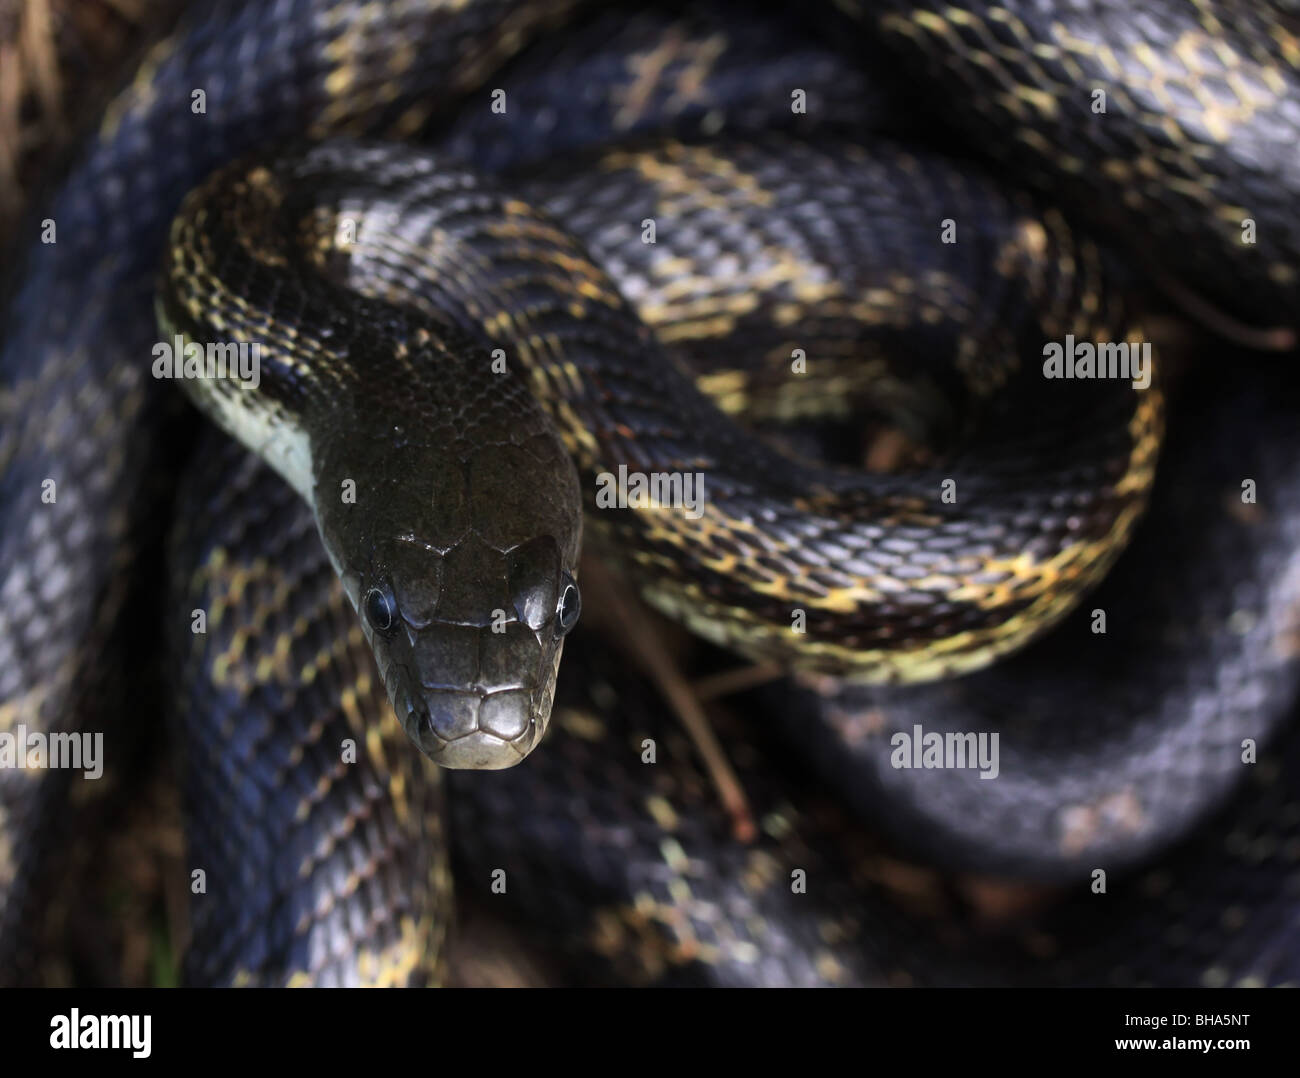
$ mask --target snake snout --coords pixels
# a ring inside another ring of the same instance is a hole
[[[406,718],[407,732],[426,754],[441,766],[457,769],[497,770],[511,767],[523,760],[539,741],[547,716],[538,714],[531,693],[524,691],[497,692],[484,695],[474,691],[439,691],[426,692],[421,700],[412,703]]]

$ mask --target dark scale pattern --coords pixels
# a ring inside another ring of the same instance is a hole
[[[855,872],[871,870],[871,848],[815,790],[786,779],[768,767],[746,724],[728,723],[724,734],[760,823],[761,835],[753,846],[735,841],[708,778],[699,768],[691,745],[648,683],[617,672],[623,664],[591,634],[578,630],[563,668],[551,736],[525,767],[497,774],[455,776],[451,785],[455,867],[469,902],[530,924],[530,940],[554,953],[554,964],[571,984],[816,985],[885,983],[890,951],[907,943],[884,934],[854,889]],[[798,869],[807,875],[806,894],[794,893],[792,874]],[[505,894],[491,890],[494,872],[504,872]]]
[[[103,732],[110,755],[121,757],[132,704],[121,678],[148,667],[156,653],[147,635],[133,632],[126,596],[147,594],[156,562],[157,513],[167,505],[171,457],[160,442],[160,417],[171,403],[171,388],[150,378],[151,350],[159,335],[153,315],[153,288],[170,221],[183,195],[216,166],[259,145],[308,130],[323,134],[344,125],[373,132],[395,123],[392,102],[374,97],[376,83],[392,81],[366,58],[392,53],[393,42],[407,43],[424,62],[404,72],[413,100],[444,101],[473,89],[484,65],[508,53],[500,31],[511,9],[526,12],[511,23],[523,44],[530,21],[526,4],[480,3],[451,21],[431,16],[424,3],[389,4],[382,24],[361,29],[365,13],[354,5],[295,0],[287,3],[218,3],[207,6],[151,54],[144,75],[119,95],[57,192],[11,243],[9,292],[0,355],[0,555],[0,666],[0,727]],[[56,844],[38,840],[65,811],[68,771],[0,773],[0,816],[9,839],[0,854],[0,977],[24,979],[40,903],[38,883]],[[346,113],[334,106],[326,85],[346,72],[355,80]],[[57,243],[38,242],[46,217],[56,224]],[[204,90],[206,113],[191,112],[195,89]],[[41,501],[45,480],[55,481],[55,501]]]
[[[1294,983],[1300,972],[1300,874],[1300,738],[1295,727],[1260,759],[1234,800],[1179,846],[1138,873],[1110,873],[1106,895],[1092,894],[1088,880],[1050,894],[1043,910],[989,924],[937,875],[907,863],[865,836],[827,799],[821,780],[770,765],[784,748],[762,736],[762,724],[740,715],[719,716],[720,728],[761,825],[755,845],[736,842],[714,793],[652,688],[613,672],[619,661],[579,631],[570,645],[551,736],[527,767],[495,775],[454,774],[450,786],[455,862],[467,902],[511,913],[572,983],[778,986],[819,984],[1105,986],[1274,986]],[[506,873],[505,895],[490,892],[491,872]],[[795,893],[793,872],[806,872],[806,894]],[[656,762],[643,762],[645,739],[655,742]]]
[[[1300,27],[1274,2],[1223,5],[1210,0],[1150,0],[1136,13],[1130,0],[1072,0],[1048,6],[1036,0],[1001,0],[997,3],[932,3],[927,0],[849,3],[906,62],[934,102],[936,118],[963,130],[963,137],[1130,247],[1138,263],[1170,275],[1222,307],[1258,324],[1293,327],[1300,294],[1300,231],[1294,210],[1300,181],[1300,35]],[[1093,111],[1096,90],[1106,91],[1105,113]],[[1247,218],[1257,226],[1251,242],[1242,230]]]
[[[827,671],[853,670],[876,680],[919,680],[983,664],[1050,622],[1106,566],[1145,499],[1159,430],[1159,390],[1136,391],[1125,382],[1049,382],[1032,366],[1000,403],[992,446],[970,451],[958,467],[911,476],[848,474],[795,463],[766,448],[723,417],[655,347],[611,281],[574,240],[544,216],[440,159],[401,147],[334,142],[222,172],[187,204],[173,234],[167,301],[197,318],[201,299],[212,303],[210,336],[273,340],[267,388],[250,399],[301,400],[296,421],[314,442],[356,429],[343,413],[373,406],[350,372],[368,371],[382,385],[384,343],[415,335],[396,313],[368,332],[371,300],[352,302],[337,288],[314,301],[278,246],[260,257],[279,266],[281,283],[263,290],[239,239],[262,234],[258,204],[270,200],[290,219],[356,220],[358,241],[346,250],[347,280],[361,292],[396,302],[457,326],[505,352],[560,427],[593,501],[602,475],[701,473],[710,506],[700,521],[673,512],[602,509],[593,515],[653,565],[655,601],[676,616],[751,655],[786,655],[792,608],[812,607],[799,661]],[[975,260],[960,247],[912,238],[942,269],[900,261],[896,273],[978,279],[976,263],[1043,279],[1044,321],[1033,329],[1028,306],[1008,298],[1000,312],[1013,328],[950,338],[949,356],[970,356],[971,377],[996,364],[981,354],[1068,332],[1103,341],[1124,336],[1101,274],[1084,249],[1051,250],[1047,224],[973,182],[964,184],[939,162],[882,145],[871,157],[833,143],[813,152],[785,142],[760,146],[669,147],[639,158],[641,176],[608,169],[590,211],[611,218],[653,206],[669,227],[684,221],[683,250],[706,250],[690,232],[705,215],[716,223],[715,251],[750,252],[776,280],[810,274],[828,221],[844,271],[823,290],[848,300],[886,280],[862,268],[906,221],[940,219],[945,185],[978,206]],[[379,418],[404,414],[412,424],[437,426],[475,386],[495,387],[501,378],[482,360],[440,370],[453,399],[372,400]],[[1079,280],[1059,281],[1050,268],[1058,263],[1083,265]],[[750,302],[781,301],[758,282],[745,293]],[[941,483],[952,477],[961,493],[954,504],[940,501]],[[351,449],[346,465],[362,476],[375,473]],[[909,328],[934,306],[923,303],[893,331]],[[912,181],[916,174],[938,176],[931,188]],[[949,266],[940,252],[961,250]]]
[[[811,132],[900,132],[911,114],[898,83],[872,77],[861,65],[814,34],[802,13],[777,8],[752,21],[734,19],[726,4],[711,1],[640,10],[597,11],[559,35],[546,35],[503,71],[496,83],[505,93],[506,111],[485,117],[476,110],[459,115],[437,139],[440,149],[485,171],[526,176],[533,167],[604,145],[670,130],[682,138],[753,135],[782,129],[808,136]],[[794,86],[806,93],[806,110],[798,113],[787,107]]]
[[[409,746],[388,707],[358,624],[322,552],[312,516],[285,485],[266,478],[263,466],[232,443],[213,434],[206,440],[182,502],[172,556],[176,569],[169,621],[182,626],[200,609],[207,617],[205,633],[173,633],[187,833],[186,869],[203,874],[203,887],[191,895],[192,938],[185,971],[190,984],[292,985],[421,984],[437,978],[450,914],[439,770]]]
[[[922,595],[908,582],[949,573],[975,548],[994,559],[1004,543],[1045,561],[1075,539],[1103,537],[1139,500],[1146,478],[1121,495],[1111,493],[1129,467],[1149,474],[1154,441],[1135,447],[1127,424],[1136,395],[1126,387],[1044,384],[1035,357],[1019,372],[1020,356],[1034,357],[1046,338],[1122,339],[1125,321],[1098,252],[1033,203],[997,190],[977,173],[879,139],[868,151],[827,139],[815,144],[772,137],[755,143],[657,144],[610,154],[523,184],[521,189],[580,237],[655,331],[701,372],[762,362],[775,380],[789,385],[792,350],[801,348],[815,372],[841,356],[888,355],[903,378],[941,380],[987,408],[977,432],[944,467],[906,478],[853,478],[782,468],[791,490],[835,490],[866,527],[837,534],[819,514],[787,514],[740,477],[717,466],[707,472],[714,498],[776,539],[754,551],[748,534],[719,537],[718,546],[761,568],[800,598],[845,585],[840,569],[894,577],[894,591],[851,618],[810,609],[808,636],[867,647],[884,638],[905,652],[905,640],[941,637],[989,623],[975,604]],[[643,363],[618,388],[619,421],[673,438],[686,425],[665,416],[659,368]],[[879,503],[913,490],[921,513],[945,513],[944,521],[892,522]],[[730,600],[708,564],[684,570],[724,609]],[[971,513],[949,512],[930,494],[951,477]],[[765,618],[788,625],[793,599],[764,609]],[[644,219],[663,222],[654,245],[638,242]],[[960,243],[940,243],[940,221],[958,221]],[[653,571],[672,586],[662,568],[676,552],[660,543]],[[907,669],[883,661],[887,674],[907,680]],[[701,457],[681,436],[680,459]],[[772,468],[765,459],[752,470],[770,476]],[[806,559],[814,568],[791,569],[795,559]],[[1001,616],[1029,605],[1012,601]]]
[[[1291,405],[1297,386],[1291,371],[1235,354],[1232,365],[1246,377],[1225,388],[1216,368],[1189,375],[1172,402],[1170,440],[1148,515],[1104,584],[1049,637],[986,671],[952,683],[908,690],[847,689],[823,682],[824,700],[814,691],[785,691],[771,710],[789,726],[792,745],[811,751],[842,793],[907,846],[965,870],[1037,878],[1078,880],[1098,866],[1114,871],[1146,860],[1183,834],[1238,786],[1251,767],[1243,762],[1243,739],[1252,739],[1263,754],[1291,716],[1300,676],[1300,563],[1300,507],[1291,478],[1300,464],[1300,439]],[[927,732],[998,732],[1001,773],[992,781],[975,771],[894,769],[892,737],[918,724]],[[1256,483],[1256,504],[1242,504],[1245,479]],[[1105,615],[1105,635],[1094,634],[1097,610]]]
[[[436,978],[447,915],[436,788],[419,780],[427,765],[403,745],[358,621],[328,571],[307,512],[266,471],[204,450],[208,479],[234,480],[223,493],[190,479],[187,526],[174,552],[179,592],[165,620],[144,580],[157,582],[156,524],[169,511],[171,450],[155,435],[173,392],[150,379],[156,271],[181,197],[220,164],[289,139],[449,133],[448,155],[494,170],[533,164],[544,144],[547,106],[490,122],[489,89],[552,101],[576,75],[614,81],[608,101],[585,97],[554,146],[570,152],[640,137],[601,163],[580,241],[440,156],[334,140],[311,153],[289,217],[303,238],[334,237],[342,213],[388,224],[364,234],[350,261],[318,248],[326,276],[365,265],[364,299],[317,304],[266,265],[276,243],[259,225],[278,216],[237,212],[205,254],[227,262],[274,316],[245,326],[291,355],[281,330],[296,319],[329,362],[294,381],[294,366],[271,367],[267,400],[285,426],[307,414],[327,449],[333,421],[384,412],[399,398],[427,411],[418,380],[406,396],[353,383],[341,360],[403,366],[377,339],[405,342],[413,370],[496,347],[553,411],[589,486],[593,471],[620,462],[707,474],[717,514],[674,529],[670,516],[600,512],[598,518],[637,558],[656,599],[704,631],[761,654],[739,610],[787,626],[792,606],[811,607],[808,638],[853,646],[930,639],[987,621],[989,610],[957,597],[941,571],[972,574],[1002,552],[1061,601],[1031,608],[1011,587],[993,604],[1009,645],[1048,623],[1102,569],[1145,499],[1159,427],[1159,395],[1046,387],[1040,401],[998,391],[1011,368],[958,344],[958,391],[988,398],[992,434],[958,441],[959,504],[950,514],[915,477],[858,478],[789,463],[716,414],[634,322],[634,306],[671,345],[708,351],[706,328],[690,305],[752,299],[711,279],[776,266],[752,294],[781,314],[784,305],[811,303],[799,285],[871,291],[871,272],[844,268],[870,249],[913,267],[877,301],[928,328],[893,363],[926,369],[955,307],[974,315],[965,340],[993,350],[1064,326],[1123,332],[1102,260],[1050,210],[1036,231],[1015,230],[1030,204],[917,151],[848,148],[842,134],[868,126],[909,133],[932,128],[905,105],[926,79],[893,91],[862,82],[856,41],[816,45],[788,23],[756,18],[717,43],[715,9],[614,25],[598,13],[566,44],[526,46],[578,4],[492,0],[433,10],[425,2],[357,5],[353,0],[202,4],[157,51],[112,107],[36,220],[57,221],[59,243],[19,236],[0,353],[0,727],[104,729],[124,755],[138,692],[159,653],[183,656],[184,729],[193,866],[206,868],[209,893],[196,897],[190,979],[206,983],[416,983]],[[561,720],[536,764],[500,776],[463,776],[459,820],[468,894],[501,867],[511,879],[506,908],[549,939],[574,979],[639,983],[1275,983],[1296,976],[1294,738],[1269,749],[1231,811],[1147,877],[1115,875],[1118,909],[1069,892],[1055,916],[1000,936],[980,928],[939,879],[868,843],[845,813],[763,762],[784,752],[724,722],[724,735],[757,807],[764,836],[756,848],[732,843],[702,777],[647,686],[608,673],[617,664],[597,647],[573,663]],[[975,135],[968,149],[1033,166],[1027,174],[1049,192],[1092,201],[1082,211],[1169,263],[1195,287],[1244,315],[1288,319],[1295,308],[1293,23],[1202,0],[1183,8],[1155,0],[1135,23],[1122,4],[1060,0],[1059,21],[1077,38],[1109,34],[1123,72],[1112,78],[1112,124],[1063,126],[1078,116],[1094,73],[1030,43],[1042,36],[1048,4],[947,5],[942,20],[901,1],[866,11],[907,66],[952,74],[946,98]],[[1285,641],[1289,580],[1273,596],[1243,578],[1230,599],[1165,597],[1170,609],[1205,615],[1194,630],[1160,618],[1153,603],[1150,636],[1170,643],[1154,667],[1112,670],[1117,712],[1136,706],[1168,727],[1146,758],[1153,768],[1199,744],[1204,805],[1225,796],[1231,778],[1221,766],[1225,732],[1205,708],[1144,710],[1143,683],[1203,694],[1206,684],[1255,713],[1265,737],[1293,690],[1289,657],[1259,653]],[[0,978],[26,981],[42,872],[79,780],[61,772],[0,774]],[[441,573],[436,596],[406,573],[396,587],[407,628],[442,603],[461,639],[483,627],[469,595],[552,564],[534,548],[502,576],[475,560],[490,545],[437,549],[465,555],[452,579]],[[519,378],[489,384],[480,367],[442,401],[448,427],[529,413]],[[583,244],[617,235],[599,220],[634,207],[670,227],[654,250],[590,264]],[[1159,824],[1137,840],[1155,847],[1198,818],[1192,783],[1173,777],[1141,806]],[[816,606],[856,572],[915,597],[861,603],[857,626]],[[858,337],[859,314],[784,308],[835,350]],[[1162,71],[1141,85],[1141,38],[1168,46],[1212,101]],[[1234,82],[1195,39],[1197,23],[1262,65]],[[458,483],[444,456],[407,463],[452,503],[486,487]],[[657,275],[672,244],[705,267],[675,294]],[[785,347],[757,311],[738,319],[741,349]],[[328,486],[355,462],[370,463],[356,441],[321,455]],[[1013,71],[1017,94],[970,92],[974,70]],[[1261,239],[1245,257],[1231,246],[1240,204],[1249,205]],[[1178,145],[1151,134],[1152,99],[1178,113]],[[942,250],[936,220],[953,215],[978,241]],[[734,137],[784,127],[778,162]],[[1267,575],[1269,538],[1253,532],[1245,572]],[[526,585],[509,605],[525,621],[547,605]],[[806,124],[789,110],[789,79],[807,84]],[[195,603],[212,602],[208,638],[190,633]],[[921,299],[898,302],[937,270],[952,276]],[[341,567],[354,604],[372,567]],[[1035,292],[1048,311],[1017,322],[1023,292]],[[640,762],[642,730],[664,749],[656,766]],[[427,669],[470,667],[452,644]],[[1069,148],[1099,154],[1103,168],[1078,169]],[[894,224],[867,228],[854,207],[872,207]],[[1063,548],[1079,555],[1049,574],[1042,560]],[[382,331],[369,339],[351,315],[380,316]],[[807,867],[807,895],[789,891],[789,871]],[[184,303],[168,301],[176,324],[197,330]],[[475,655],[477,678],[513,690]],[[928,696],[964,704],[962,682]],[[522,469],[494,493],[534,486]],[[715,149],[661,139],[726,137]],[[342,763],[342,741],[358,737],[357,763]],[[40,502],[42,480],[58,481],[58,501]],[[1203,549],[1228,562],[1216,528]],[[396,439],[397,450],[429,448],[418,437]],[[1263,103],[1225,111],[1230,95]]]

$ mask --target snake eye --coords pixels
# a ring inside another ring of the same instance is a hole
[[[581,596],[576,583],[570,574],[566,572],[563,575],[560,595],[556,610],[556,623],[560,636],[566,635],[577,624],[581,611]]]
[[[390,591],[379,587],[372,587],[365,595],[363,603],[363,612],[370,625],[379,632],[386,633],[394,628],[397,618],[396,602]]]

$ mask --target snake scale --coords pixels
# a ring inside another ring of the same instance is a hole
[[[455,875],[461,903],[519,923],[556,983],[718,984],[1281,983],[1295,980],[1300,813],[1293,707],[1298,681],[1294,381],[1288,360],[1198,338],[1141,389],[1129,379],[1044,380],[1044,340],[1145,341],[1142,319],[1165,291],[1285,341],[1296,311],[1297,26],[1287,5],[1151,0],[1138,13],[1106,0],[842,4],[813,12],[700,6],[605,12],[538,0],[376,4],[248,1],[196,6],[143,61],[36,216],[58,224],[55,244],[15,236],[0,367],[0,730],[103,731],[110,777],[169,723],[186,801],[187,865],[208,881],[191,899],[186,979],[199,984],[427,984],[443,979]],[[648,602],[714,644],[797,672],[724,702],[713,715],[760,828],[741,843],[661,699],[576,620],[583,503],[588,543],[619,556]],[[0,770],[0,977],[38,979],[42,912],[87,794],[75,774]],[[184,383],[202,408],[266,459],[193,424],[176,386],[150,376],[154,345],[175,339],[258,342],[262,384]],[[914,727],[1000,734],[1000,775],[894,767],[889,734]],[[607,508],[594,498],[603,475],[619,471],[703,475],[703,512]],[[808,424],[830,413],[860,459],[862,433],[906,432],[916,468],[861,471]]]

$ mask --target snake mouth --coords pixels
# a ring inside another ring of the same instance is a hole
[[[541,739],[546,719],[536,714],[531,693],[517,690],[484,694],[474,691],[439,690],[426,692],[422,698],[408,702],[404,723],[407,733],[425,754],[441,766],[454,769],[497,770],[512,767],[524,759]]]

